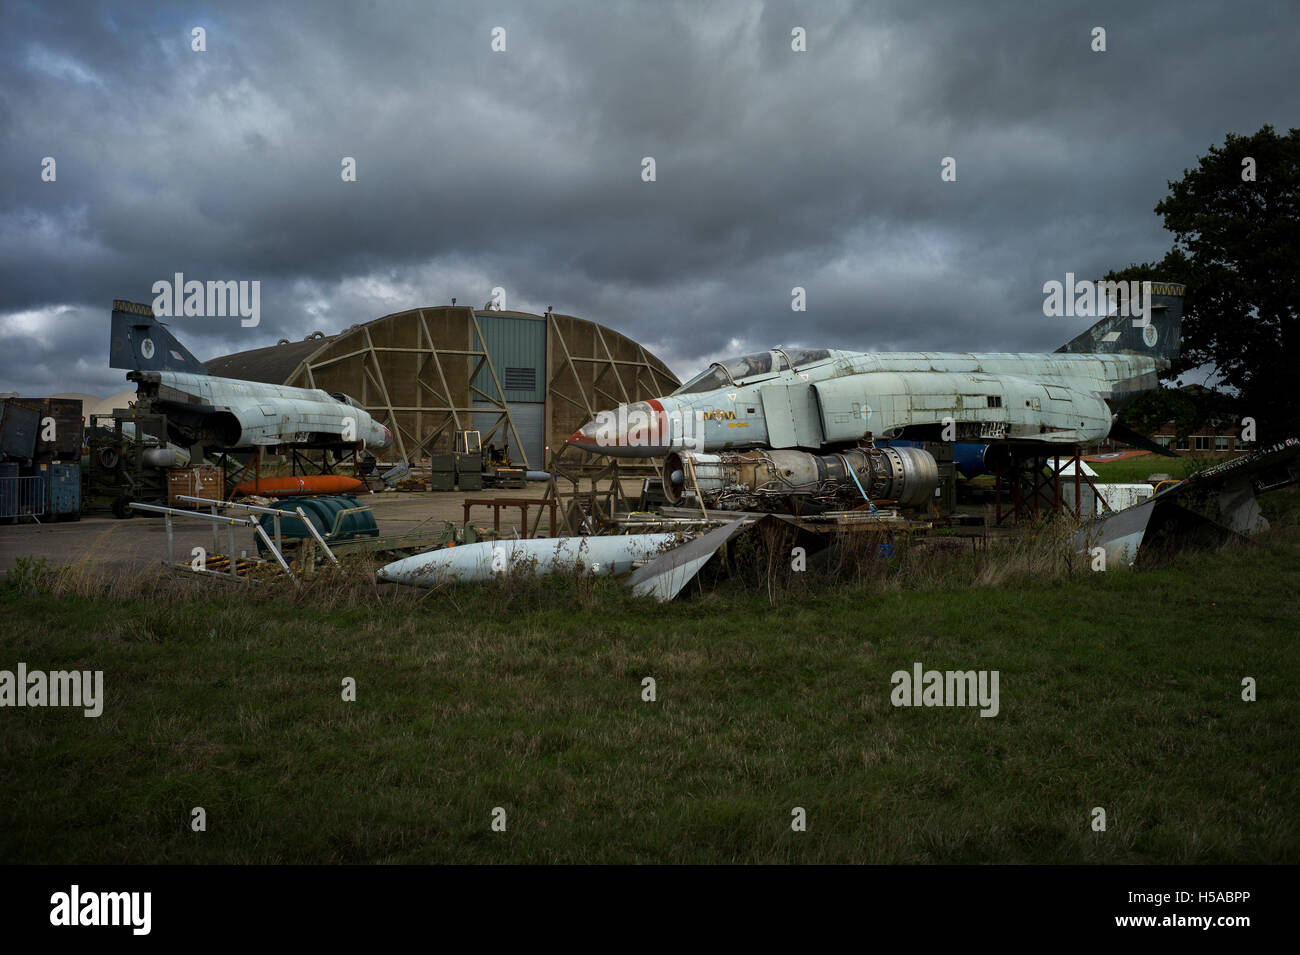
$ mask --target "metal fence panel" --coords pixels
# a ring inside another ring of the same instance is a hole
[[[37,517],[43,516],[45,512],[45,480],[41,475],[34,476],[0,477],[0,519],[13,520],[26,516]]]

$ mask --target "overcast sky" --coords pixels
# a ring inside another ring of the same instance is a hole
[[[1153,209],[1175,179],[1225,133],[1300,126],[1300,4],[1258,2],[766,3],[755,0],[524,2],[62,3],[0,2],[0,391],[113,393],[127,388],[123,372],[106,368],[111,299],[151,302],[158,279],[260,280],[261,325],[244,329],[237,318],[177,318],[171,328],[201,359],[324,330],[328,333],[412,306],[486,302],[494,285],[507,290],[507,307],[539,312],[549,307],[606,324],[641,341],[685,378],[716,357],[785,343],[867,350],[1053,350],[1090,322],[1042,316],[1043,282],[1159,258],[1171,243]],[[807,312],[791,311],[792,287],[807,289]],[[943,157],[956,159],[957,182],[940,181]],[[342,157],[356,158],[357,182],[341,179]],[[1106,28],[1106,52],[1092,52],[1094,26]],[[56,159],[56,181],[41,181],[43,158]],[[206,30],[206,52],[192,51],[192,28]],[[806,53],[792,50],[793,28],[806,30]],[[655,158],[656,182],[641,180],[645,156]],[[494,27],[505,29],[505,52],[492,50]]]

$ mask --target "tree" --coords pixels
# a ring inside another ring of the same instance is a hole
[[[1199,411],[1193,399],[1185,392],[1176,388],[1161,388],[1146,393],[1120,412],[1119,418],[1122,423],[1145,435],[1172,424],[1174,437],[1186,438],[1199,423]]]
[[[1119,421],[1142,434],[1149,434],[1171,427],[1173,436],[1185,439],[1195,432],[1209,427],[1213,432],[1232,427],[1239,416],[1236,399],[1214,390],[1192,385],[1183,388],[1161,388],[1146,393],[1119,412]]]
[[[1171,377],[1204,365],[1212,366],[1219,381],[1237,391],[1239,415],[1256,418],[1261,441],[1300,434],[1300,375],[1300,328],[1296,327],[1300,296],[1300,128],[1280,136],[1267,124],[1251,137],[1228,134],[1222,147],[1213,146],[1181,180],[1168,182],[1170,193],[1154,207],[1175,239],[1173,246],[1160,263],[1137,264],[1107,274],[1107,280],[1158,279],[1186,284],[1181,356],[1166,374]]]

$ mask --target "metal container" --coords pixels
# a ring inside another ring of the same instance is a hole
[[[81,470],[78,463],[54,461],[42,463],[39,467],[45,480],[46,496],[46,514],[55,519],[64,520],[79,520],[81,507]]]
[[[39,461],[49,461],[53,460],[74,461],[79,458],[84,443],[84,430],[82,401],[78,399],[54,398],[21,398],[13,399],[19,404],[36,412],[38,416],[38,427],[34,458]],[[54,425],[51,440],[45,440],[47,419],[52,419]]]
[[[40,427],[40,412],[22,404],[15,398],[0,403],[0,457],[5,456],[30,460],[34,458]]]
[[[1149,500],[1154,495],[1154,488],[1148,484],[1104,484],[1095,482],[1097,493],[1087,482],[1080,483],[1079,492],[1082,516],[1101,516],[1107,513],[1107,507],[1112,511],[1121,511]],[[1061,497],[1069,507],[1073,508],[1075,489],[1075,478],[1071,476],[1061,478]],[[1097,492],[1100,492],[1105,504],[1098,500]]]
[[[497,480],[503,487],[521,489],[526,486],[526,471],[522,468],[496,468]]]

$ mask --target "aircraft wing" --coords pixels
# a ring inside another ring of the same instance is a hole
[[[1116,422],[1112,425],[1109,437],[1127,445],[1167,457],[1178,457],[1178,455],[1168,448],[1157,444],[1128,426]]]
[[[1236,537],[1266,530],[1269,524],[1260,511],[1256,495],[1300,482],[1300,439],[1292,438],[1200,471],[1141,504],[1116,512],[1080,530],[1074,540],[1079,553],[1100,545],[1107,552],[1107,559],[1133,563],[1141,549],[1169,552],[1188,546],[1218,546]]]
[[[1019,444],[1033,444],[1037,443],[1067,445],[1083,444],[1093,439],[1080,435],[1076,430],[1061,430],[1021,436],[1009,436],[1004,439]]]

